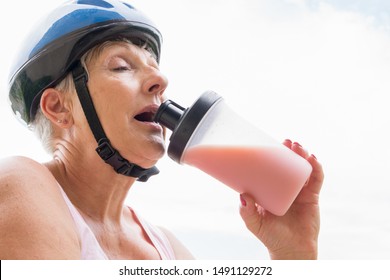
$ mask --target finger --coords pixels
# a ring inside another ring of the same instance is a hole
[[[246,194],[240,194],[240,198],[241,202],[240,207],[240,214],[246,226],[250,231],[256,235],[259,231],[261,226],[261,216],[259,212],[256,204],[254,200],[250,195]]]
[[[307,159],[309,155],[306,149],[303,148],[298,142],[294,142],[293,144],[292,142],[291,148],[293,151],[302,157],[306,159]]]
[[[322,165],[317,159],[314,155],[310,155],[307,159],[310,164],[311,164],[312,168],[312,172],[308,183],[308,187],[314,192],[319,195],[324,179],[324,174]]]
[[[289,139],[285,139],[283,142],[283,146],[284,144],[287,148],[291,149],[292,143],[293,142]]]

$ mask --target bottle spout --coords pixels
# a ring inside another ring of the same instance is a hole
[[[186,109],[182,107],[176,103],[170,100],[165,100],[160,106],[154,117],[154,122],[158,123],[172,131],[175,129],[184,113]]]

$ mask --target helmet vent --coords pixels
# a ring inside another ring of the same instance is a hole
[[[136,9],[134,7],[127,3],[123,3],[124,5],[132,9]]]
[[[105,1],[88,0],[78,0],[77,3],[78,4],[90,5],[105,8],[113,8],[112,4],[109,3]]]

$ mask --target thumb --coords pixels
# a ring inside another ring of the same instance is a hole
[[[253,198],[248,194],[243,193],[245,194],[240,194],[240,200],[241,202],[239,211],[242,218],[246,226],[251,232],[257,236],[260,230],[262,222],[262,216],[260,212],[263,209],[256,205],[256,204]]]

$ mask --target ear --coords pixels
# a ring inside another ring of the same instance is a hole
[[[69,127],[72,121],[72,117],[70,107],[70,103],[69,105],[70,100],[66,98],[65,94],[53,88],[47,88],[43,93],[41,97],[40,103],[41,109],[46,118],[50,120],[54,125],[64,128]]]

